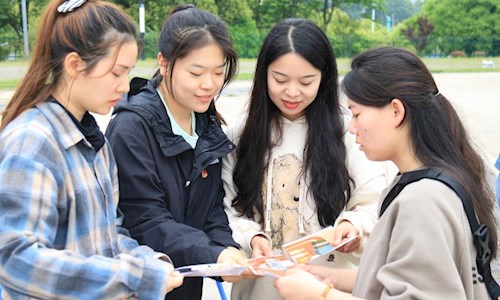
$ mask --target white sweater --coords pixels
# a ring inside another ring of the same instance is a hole
[[[265,217],[265,229],[260,226],[259,221],[239,216],[236,210],[231,205],[236,193],[232,177],[234,167],[236,163],[236,150],[229,154],[223,161],[222,177],[226,194],[224,201],[226,211],[235,241],[239,243],[248,254],[252,253],[250,241],[257,234],[270,233],[272,202],[280,199],[273,189],[272,183],[280,180],[279,176],[290,176],[289,172],[281,174],[272,170],[281,167],[274,165],[278,158],[290,155],[302,165],[303,155],[307,133],[307,124],[305,116],[292,121],[282,117],[283,133],[281,143],[273,148],[268,158],[267,179],[264,183],[266,188],[263,192],[266,210]],[[344,140],[347,150],[347,163],[349,174],[356,184],[346,208],[337,219],[335,225],[344,220],[349,220],[358,230],[363,239],[362,244],[368,238],[377,220],[377,209],[380,192],[386,187],[385,171],[381,163],[370,162],[355,143],[354,136],[346,131]],[[297,234],[296,238],[316,232],[322,229],[316,214],[316,206],[311,192],[307,192],[309,184],[303,177],[297,179],[300,189],[296,220],[297,224],[294,229]],[[325,262],[321,264],[333,267],[353,268],[358,264],[363,245],[356,253],[337,253],[334,262]],[[233,127],[228,129],[227,136],[237,145],[245,123],[245,118],[241,118]],[[274,245],[276,249],[280,245]]]

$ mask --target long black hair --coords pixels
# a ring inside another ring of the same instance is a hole
[[[84,72],[90,73],[101,60],[111,55],[110,50],[115,46],[119,47],[128,42],[137,42],[137,36],[133,20],[115,4],[105,1],[89,0],[73,11],[65,13],[58,12],[58,7],[63,4],[65,0],[53,0],[48,3],[41,19],[33,55],[26,74],[20,83],[4,112],[0,130],[23,112],[48,99],[58,85],[62,84],[63,64],[67,55],[72,52],[77,52],[87,66]]]
[[[333,225],[336,219],[345,207],[351,195],[350,179],[346,164],[346,150],[343,139],[345,131],[338,94],[338,76],[335,56],[328,39],[321,29],[310,21],[299,19],[289,19],[278,22],[271,30],[265,40],[258,57],[251,95],[248,117],[237,148],[237,162],[234,169],[233,178],[237,191],[237,195],[232,204],[240,214],[259,220],[263,224],[263,204],[262,193],[264,172],[266,165],[266,157],[277,141],[271,139],[272,130],[277,130],[280,137],[282,132],[281,114],[268,95],[267,76],[268,65],[287,53],[295,53],[301,56],[322,73],[319,89],[316,97],[306,110],[308,129],[302,169],[301,173],[309,176],[310,190],[316,203],[319,222],[322,226]]]
[[[431,74],[423,62],[415,55],[404,49],[389,47],[381,47],[364,52],[353,58],[351,65],[351,70],[345,77],[342,83],[342,88],[348,98],[365,106],[380,107],[387,105],[395,98],[400,99],[404,105],[406,113],[405,120],[410,126],[411,142],[417,158],[425,167],[436,167],[445,171],[461,183],[470,195],[477,215],[480,222],[488,226],[490,233],[490,248],[493,254],[492,258],[496,257],[497,243],[497,234],[493,212],[494,208],[494,199],[493,194],[486,181],[485,168],[481,157],[474,149],[469,137],[454,108],[444,95],[440,93]]]
[[[168,79],[167,90],[171,92],[170,88],[172,84],[172,76],[174,67],[177,60],[188,56],[191,51],[205,47],[213,43],[220,47],[225,57],[225,67],[226,67],[223,85],[219,93],[226,87],[235,76],[237,72],[238,58],[236,51],[233,46],[231,37],[226,25],[221,19],[209,12],[197,8],[191,4],[176,5],[171,11],[169,16],[162,27],[159,38],[159,50],[164,58],[168,61]],[[219,124],[225,122],[216,110],[214,100],[211,101],[209,110],[214,111]],[[161,77],[159,69],[153,77]],[[162,79],[157,81],[159,85],[163,81]]]

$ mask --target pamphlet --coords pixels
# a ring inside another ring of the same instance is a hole
[[[265,276],[280,277],[285,275],[287,269],[295,265],[292,261],[281,255],[277,256],[255,258],[247,260],[249,266],[235,266],[228,264],[220,263],[204,264],[185,266],[174,269],[186,277],[199,277],[234,276],[239,276],[248,269],[253,274],[259,276]]]
[[[270,257],[260,257],[247,260],[248,265],[244,266],[236,266],[222,263],[204,264],[185,266],[179,267],[175,269],[186,277],[199,277],[236,276],[240,276],[246,271],[250,272],[254,275],[261,276],[281,277],[285,275],[287,269],[297,264],[315,263],[323,259],[328,260],[330,254],[356,238],[357,236],[345,239],[337,246],[333,246],[334,229],[331,225],[320,231],[286,244],[282,245],[283,255],[279,255]]]
[[[214,263],[210,264],[203,264],[186,266],[175,268],[174,270],[179,272],[186,277],[202,277],[233,276],[238,276],[242,274],[249,267],[245,266],[234,266],[229,264],[219,263]]]
[[[288,268],[292,267],[296,264],[290,260],[282,255],[277,256],[269,257],[262,257],[250,259],[248,261],[249,265],[250,263],[252,273],[256,275],[277,277],[281,277],[285,275]]]
[[[291,259],[294,263],[301,264],[313,263],[323,259],[327,260],[331,253],[355,239],[356,236],[349,238],[343,240],[340,244],[333,246],[334,228],[330,226],[320,231],[294,241],[287,243],[282,246],[284,254]]]

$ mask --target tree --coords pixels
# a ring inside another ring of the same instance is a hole
[[[146,32],[159,32],[163,24],[172,8],[179,4],[192,3],[197,7],[211,12],[217,15],[218,9],[214,0],[190,0],[192,1],[175,0],[153,1],[143,0],[145,5],[145,14]],[[110,0],[122,7],[138,24],[139,20],[139,0]]]
[[[433,37],[440,40],[440,47],[444,52],[448,53],[455,50],[461,50],[470,55],[475,51],[483,51],[487,52],[491,55],[498,55],[500,51],[494,44],[500,42],[500,1],[496,0],[464,0],[460,1],[452,0],[427,0],[423,5],[423,13],[429,21],[433,24],[434,28]]]
[[[8,38],[8,43],[2,45],[4,52],[20,54],[23,53],[23,29],[22,20],[21,1],[17,0],[0,0],[0,28],[4,36]],[[35,39],[38,19],[48,0],[26,0],[28,35],[28,41],[31,45]]]
[[[261,46],[262,38],[257,28],[254,20],[252,17],[252,12],[247,2],[238,0],[215,0],[219,12],[218,15],[229,25],[229,29],[231,33],[234,45],[237,51],[239,56],[247,58],[252,57],[256,57]]]
[[[266,31],[277,22],[286,18],[305,18],[314,21],[324,30],[328,27],[332,20],[335,9],[347,4],[360,3],[371,8],[373,3],[375,7],[380,8],[381,4],[384,0],[264,0],[247,0],[248,5],[252,11],[252,15],[257,27],[261,32]]]
[[[380,8],[383,0],[316,0],[322,3],[319,10],[322,17],[320,26],[324,29],[330,24],[334,10],[343,6],[347,6],[352,4],[356,4],[367,7],[374,8]]]
[[[383,5],[384,9],[383,13],[379,14],[378,20],[385,24],[386,20],[386,16],[390,16],[393,26],[413,16],[418,13],[421,9],[420,3],[415,3],[411,0],[388,0]]]
[[[247,2],[239,0],[214,0],[217,7],[217,13],[220,18],[226,22],[231,26],[245,26],[250,25],[254,22],[252,18],[252,12]]]
[[[334,4],[332,0],[323,0],[323,4],[322,11],[321,16],[322,14],[322,23],[321,25],[324,30],[326,27],[330,22],[332,18],[333,13],[335,8]]]
[[[259,31],[265,33],[275,24],[282,19],[291,18],[305,17],[309,16],[311,9],[308,5],[308,1],[298,0],[248,0],[249,6],[251,9],[254,20]]]
[[[0,28],[4,29],[9,29],[13,31],[19,40],[22,40],[23,33],[22,28],[22,21],[21,14],[20,1],[8,0],[0,0]]]
[[[422,54],[428,45],[430,34],[434,31],[434,27],[426,18],[422,16],[418,16],[417,19],[416,26],[412,23],[405,28],[401,29],[401,33],[405,35],[408,39],[415,47],[418,54]]]
[[[12,52],[16,52],[20,53],[20,50],[16,51],[16,47],[18,50],[20,45],[19,45],[22,38],[22,27],[18,26],[20,25],[16,16],[19,15],[19,10],[17,6],[12,7],[10,2],[14,2],[7,0],[0,0],[0,26],[3,39],[0,42],[0,61],[4,60]],[[16,36],[14,43],[11,41],[14,36]]]

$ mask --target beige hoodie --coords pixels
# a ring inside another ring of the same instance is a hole
[[[266,206],[264,228],[262,228],[258,221],[244,217],[240,217],[231,204],[236,194],[235,187],[232,179],[232,175],[236,160],[236,150],[223,159],[222,177],[226,194],[224,201],[226,210],[235,241],[239,243],[246,252],[251,255],[250,241],[257,234],[265,234],[270,232],[272,214],[270,210],[272,206],[272,202],[279,198],[273,190],[272,182],[277,180],[276,176],[281,176],[272,170],[278,167],[273,165],[277,158],[290,155],[302,162],[307,130],[307,125],[305,116],[293,121],[283,118],[283,135],[281,143],[273,149],[268,158],[268,162],[273,162],[268,165],[266,187],[264,191]],[[344,139],[348,154],[347,163],[350,176],[355,180],[355,186],[351,198],[346,208],[337,219],[336,224],[343,220],[348,220],[359,230],[364,242],[370,234],[377,220],[377,209],[380,193],[387,184],[383,164],[368,161],[355,143],[354,136],[346,131]],[[294,239],[313,233],[322,229],[317,218],[316,208],[312,194],[308,192],[309,183],[302,177],[298,179],[300,188],[296,222],[295,231],[297,235]],[[346,268],[353,268],[358,264],[363,246],[355,253],[337,253],[334,262],[324,262],[327,266]],[[246,119],[242,118],[232,127],[228,129],[227,134],[230,140],[237,144]],[[281,245],[273,245],[276,250]]]

